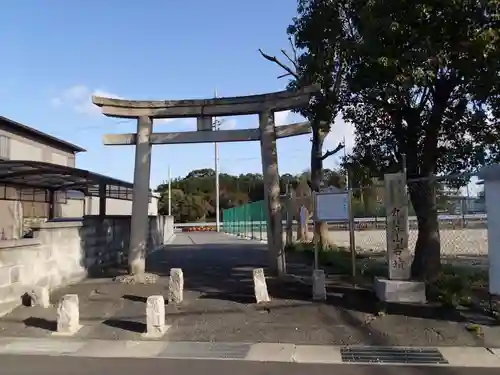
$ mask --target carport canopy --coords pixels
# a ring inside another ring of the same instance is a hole
[[[80,191],[89,196],[99,196],[100,187],[106,186],[106,197],[118,199],[132,200],[133,185],[132,183],[82,169],[38,161],[12,160],[2,160],[0,163],[0,184],[14,186],[24,189],[36,189],[49,191]]]

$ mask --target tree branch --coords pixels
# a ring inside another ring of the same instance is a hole
[[[284,49],[281,49],[282,54],[283,54],[294,67],[295,71],[299,70],[298,69],[298,65],[296,60],[294,61],[288,54]]]
[[[333,155],[334,155],[340,151],[345,148],[345,144],[341,143],[339,143],[334,150],[329,150],[322,155],[321,160],[324,160]]]
[[[260,49],[259,50],[259,51],[263,57],[267,60],[276,64],[286,71],[289,75],[293,76],[294,78],[298,80],[299,78],[298,74],[295,72],[289,67],[280,61],[274,56],[271,56],[265,53]]]
[[[299,65],[298,64],[297,50],[296,49],[293,41],[291,35],[288,39],[293,53],[293,59],[295,62],[295,66]]]

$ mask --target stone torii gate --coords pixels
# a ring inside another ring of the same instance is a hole
[[[292,136],[306,134],[311,131],[309,123],[301,123],[279,126],[275,126],[274,112],[298,108],[308,105],[311,96],[319,89],[315,86],[310,86],[294,91],[284,91],[258,95],[190,100],[145,101],[117,99],[93,96],[92,102],[101,108],[103,114],[110,117],[137,119],[137,132],[129,134],[108,134],[104,136],[104,145],[136,145],[135,158],[133,197],[129,255],[129,268],[132,275],[145,273],[145,256],[148,234],[148,211],[151,153],[153,144],[212,143],[218,142],[260,141],[265,193],[265,200],[267,204],[267,233],[270,272],[280,274],[285,272],[285,265],[280,207],[280,190],[277,158],[276,139]],[[213,117],[244,115],[259,114],[259,128],[250,129],[224,130],[213,131],[212,122]],[[197,131],[158,133],[152,133],[153,119],[178,118],[188,118],[197,117]]]

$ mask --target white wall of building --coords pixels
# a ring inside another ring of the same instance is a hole
[[[79,198],[73,199],[68,199],[66,204],[59,204],[56,210],[56,217],[81,217],[85,215],[99,215],[99,197],[86,197],[83,199]],[[106,203],[106,215],[131,215],[132,209],[132,201],[107,198]],[[148,214],[151,216],[158,216],[158,197],[154,196],[148,206]]]

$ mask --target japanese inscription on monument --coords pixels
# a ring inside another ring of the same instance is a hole
[[[385,174],[385,203],[387,222],[387,227],[386,231],[387,239],[387,253],[389,269],[389,279],[400,280],[407,280],[410,278],[411,256],[409,252],[408,245],[409,230],[408,225],[408,198],[405,177],[403,173]]]

